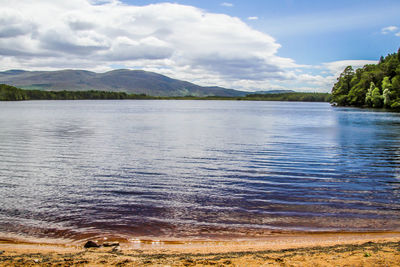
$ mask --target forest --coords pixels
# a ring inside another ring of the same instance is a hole
[[[148,99],[149,97],[145,95],[132,94],[128,94],[124,92],[113,92],[92,90],[88,91],[55,91],[33,90],[26,90],[18,88],[8,85],[4,84],[0,84],[0,101],[10,101],[33,100],[87,100],[94,99],[92,100],[111,99]]]
[[[351,66],[347,66],[338,78],[332,89],[332,97],[331,102],[339,106],[344,106],[367,107],[375,108],[400,109],[400,47],[397,53],[390,54],[385,57],[381,56],[378,64],[369,64],[354,71],[354,70]]]
[[[324,93],[302,92],[291,92],[289,93],[285,93],[263,94],[250,94],[246,95],[245,100],[249,100],[272,101],[289,101],[312,102],[330,102],[332,96],[328,93]]]
[[[331,97],[329,93],[304,93],[296,92],[267,94],[251,94],[241,97],[230,97],[216,96],[198,97],[194,96],[172,97],[149,96],[144,94],[128,94],[124,92],[114,92],[90,90],[91,91],[55,91],[33,90],[25,90],[4,84],[0,84],[0,101],[10,101],[33,100],[77,100],[126,99],[148,99],[173,100],[171,99],[180,100],[241,100],[264,101],[292,101],[315,102],[329,102]]]

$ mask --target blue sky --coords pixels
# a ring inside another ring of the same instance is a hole
[[[2,69],[54,70],[59,69],[84,69],[101,72],[119,68],[140,69],[157,72],[171,77],[209,86],[215,85],[249,91],[278,89],[329,92],[337,76],[346,65],[357,67],[376,62],[380,56],[397,51],[400,46],[400,0],[349,0],[345,1],[287,0],[218,1],[204,0],[177,0],[172,2],[141,0],[81,0],[59,1],[0,0],[2,7],[0,11],[0,65]]]
[[[181,0],[171,2],[187,5],[195,6],[211,12],[226,14],[240,18],[255,29],[273,36],[282,46],[277,53],[281,56],[293,58],[301,64],[316,64],[339,60],[352,60],[356,59],[375,60],[381,56],[396,51],[400,46],[400,38],[392,34],[381,35],[381,29],[390,25],[396,25],[400,28],[400,1],[396,0],[337,0],[333,1],[321,0],[255,0],[247,1],[243,0],[229,1],[197,0]],[[132,0],[126,0],[125,3],[136,5],[146,5],[154,3],[161,3],[166,1]],[[249,21],[248,17],[258,17]]]

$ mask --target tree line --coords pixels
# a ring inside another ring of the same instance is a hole
[[[292,92],[290,93],[284,93],[262,94],[250,94],[246,95],[245,100],[251,100],[272,101],[289,101],[312,102],[330,102],[332,96],[328,93],[321,93],[299,92]]]
[[[91,91],[53,91],[31,90],[25,90],[4,84],[0,84],[0,101],[10,101],[33,100],[83,100],[122,99],[162,99],[167,100],[171,99],[180,100],[240,100],[263,101],[292,101],[315,102],[329,102],[332,96],[328,93],[302,93],[298,92],[265,94],[251,94],[241,97],[208,96],[206,97],[189,96],[175,97],[164,97],[150,96],[143,94],[128,94],[124,92],[114,92],[90,90]]]
[[[9,101],[32,100],[93,100],[110,99],[108,100],[117,99],[146,99],[151,98],[143,94],[128,94],[124,92],[119,92],[99,91],[95,90],[83,91],[54,91],[32,90],[25,90],[8,85],[4,84],[0,84],[0,101]]]
[[[337,80],[332,89],[332,99],[331,101],[340,106],[345,106],[368,107],[377,108],[400,109],[400,47],[397,53],[390,54],[385,57],[381,56],[378,64],[369,64],[354,71],[354,70],[351,66],[347,66],[337,79]]]

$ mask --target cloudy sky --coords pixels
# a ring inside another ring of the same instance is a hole
[[[103,72],[119,68],[139,69],[157,72],[175,78],[189,81],[202,85],[215,85],[248,91],[282,89],[329,92],[338,74],[348,65],[356,67],[376,62],[380,56],[397,51],[400,46],[400,0],[338,0],[332,1],[310,0],[235,0],[229,1],[207,0],[177,0],[173,2],[142,0],[0,0],[0,70],[17,69],[36,70],[81,69]]]

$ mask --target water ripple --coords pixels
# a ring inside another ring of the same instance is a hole
[[[37,101],[33,102],[3,103],[0,108],[0,192],[2,196],[0,211],[0,232],[16,233],[37,236],[57,236],[72,238],[105,235],[188,237],[234,235],[259,236],[277,230],[324,231],[371,231],[400,229],[400,114],[343,108],[332,108],[327,104],[313,103],[186,101]]]

